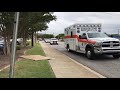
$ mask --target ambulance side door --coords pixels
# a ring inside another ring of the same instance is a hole
[[[79,46],[80,46],[80,50],[84,52],[85,52],[85,47],[87,43],[87,40],[86,33],[83,33],[80,39]]]
[[[69,32],[69,36],[68,34],[69,38],[67,40],[68,43],[66,44],[69,44],[69,47],[72,51],[73,49],[73,31],[70,30]]]

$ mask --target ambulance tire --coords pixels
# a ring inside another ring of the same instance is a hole
[[[69,47],[69,45],[67,45],[67,51],[70,52],[71,51]]]
[[[86,57],[91,60],[93,60],[95,56],[93,51],[92,48],[88,48],[87,50],[86,48]]]
[[[119,54],[118,54],[112,56],[116,59],[118,59],[120,56]]]

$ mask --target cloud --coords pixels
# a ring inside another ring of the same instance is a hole
[[[102,31],[108,33],[117,33],[119,28],[120,28],[120,12],[54,12],[54,15],[58,16],[57,17],[57,21],[54,21],[50,22],[48,30],[47,29],[46,33],[52,33],[54,32],[55,34],[64,33],[64,28],[65,28],[75,23],[101,23],[102,25]]]

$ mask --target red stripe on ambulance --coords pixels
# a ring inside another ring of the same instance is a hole
[[[84,42],[94,44],[96,43],[96,41],[84,39],[81,39],[77,36],[79,35],[73,35],[72,37],[70,36],[64,36],[64,38],[77,38],[78,42]]]

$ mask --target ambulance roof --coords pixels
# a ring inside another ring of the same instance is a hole
[[[99,23],[89,23],[85,24],[87,23],[83,23],[81,24],[77,23],[75,24],[74,24],[66,28],[65,27],[65,32],[67,29],[67,31],[71,29],[78,30],[80,30],[80,32],[101,32],[101,24]],[[76,27],[77,27],[77,28],[76,29]],[[80,27],[80,28],[79,29],[79,27]]]

